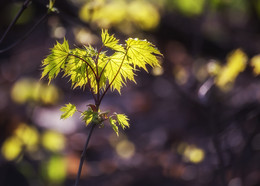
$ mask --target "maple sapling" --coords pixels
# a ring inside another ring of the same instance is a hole
[[[107,111],[100,111],[100,105],[108,90],[121,92],[121,88],[125,85],[127,81],[131,81],[135,82],[136,71],[141,68],[147,71],[146,65],[153,67],[160,66],[158,59],[162,55],[158,49],[156,49],[154,45],[146,40],[141,40],[137,38],[130,38],[125,41],[125,44],[119,44],[119,40],[114,37],[114,35],[110,35],[107,30],[102,30],[101,39],[102,37],[102,46],[97,50],[90,45],[79,48],[70,49],[68,42],[65,38],[62,44],[58,42],[51,50],[51,54],[44,59],[42,63],[43,70],[41,79],[46,76],[50,83],[52,79],[56,78],[58,74],[62,72],[64,77],[69,77],[72,88],[81,87],[84,91],[87,87],[93,96],[94,103],[87,105],[87,109],[84,111],[78,111],[75,105],[70,103],[60,109],[63,113],[60,119],[65,119],[71,117],[76,111],[80,112],[83,119],[87,126],[91,123],[92,127],[88,136],[85,147],[83,151],[75,186],[78,185],[82,167],[86,153],[86,149],[94,127],[98,125],[103,125],[103,122],[108,121],[117,135],[119,135],[119,126],[123,129],[129,127],[129,118],[124,114],[119,114],[115,113],[111,114]],[[103,49],[109,49],[113,51],[112,55],[108,55],[106,50]]]

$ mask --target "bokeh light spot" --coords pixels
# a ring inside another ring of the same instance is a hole
[[[135,153],[135,145],[131,142],[127,140],[123,140],[119,142],[116,146],[116,151],[119,156],[124,159],[130,159]]]

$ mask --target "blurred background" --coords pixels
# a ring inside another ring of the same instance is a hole
[[[69,102],[73,103],[82,110],[93,101],[90,93],[79,89],[71,90],[69,80],[60,76],[48,86],[47,80],[41,80],[41,62],[49,53],[49,49],[58,41],[62,41],[65,36],[69,41],[71,48],[90,44],[95,47],[100,46],[100,38],[101,28],[106,28],[122,41],[130,37],[150,40],[165,55],[161,62],[161,68],[149,69],[149,73],[138,71],[137,84],[131,83],[124,87],[121,96],[116,93],[107,94],[100,109],[129,115],[131,127],[123,132],[122,130],[118,138],[109,125],[95,130],[91,138],[79,185],[119,186],[260,186],[260,80],[259,76],[260,70],[260,0],[77,0],[57,0],[54,5],[59,13],[47,13],[48,0],[0,0],[0,37],[3,36],[9,25],[18,13],[24,2],[30,2],[16,23],[0,43],[0,186],[69,186],[74,185],[81,153],[90,128],[85,126],[77,114],[70,119],[60,120],[60,107]]]

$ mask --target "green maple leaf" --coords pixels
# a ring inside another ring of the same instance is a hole
[[[65,107],[63,107],[59,110],[64,113],[61,115],[61,119],[66,119],[72,116],[73,116],[73,115],[77,110],[76,111],[76,106],[70,103],[68,104],[66,104]]]
[[[135,82],[134,78],[135,74],[134,72],[135,70],[133,68],[126,59],[126,55],[125,54],[120,52],[115,52],[109,59],[109,61],[105,69],[104,75],[107,79],[109,83],[110,85],[111,83],[111,91],[116,90],[120,93],[122,86],[125,85],[125,81],[128,80],[133,81]]]
[[[89,80],[92,82],[96,82],[92,80],[96,79],[95,78],[95,73],[94,73],[91,71],[95,69],[95,65],[94,62],[92,58],[92,52],[90,55],[89,51],[83,49],[78,49],[78,48],[71,50],[70,54],[68,58],[66,66],[64,70],[65,73],[63,74],[70,77],[71,83],[73,88],[79,87],[81,88],[85,86]]]
[[[127,41],[126,39],[127,53],[127,57],[128,57],[130,62],[133,64],[134,68],[136,68],[136,66],[142,68],[146,71],[147,71],[146,64],[150,65],[151,67],[160,66],[158,61],[157,56],[162,56],[158,49],[156,49],[154,45],[146,40],[139,40],[138,38],[134,39],[130,38]]]
[[[119,136],[119,132],[118,127],[116,124],[117,121],[111,117],[109,117],[109,121],[112,128],[117,135],[118,136]]]
[[[86,125],[88,125],[92,122],[94,122],[92,121],[96,119],[94,118],[97,118],[96,114],[97,116],[96,112],[94,112],[91,108],[87,108],[89,109],[85,111],[80,115],[82,116],[84,121],[85,121]]]
[[[102,30],[102,35],[101,33],[102,41],[103,45],[107,47],[113,49],[111,50],[120,51],[125,51],[124,47],[122,45],[118,44],[119,40],[114,37],[114,35],[109,35],[108,30],[106,29],[104,30]]]
[[[122,129],[126,129],[125,128],[130,126],[128,120],[129,122],[129,118],[124,114],[116,114],[117,120],[117,121],[122,128]]]
[[[50,81],[58,75],[60,71],[64,68],[64,64],[65,64],[68,57],[68,54],[70,51],[68,43],[68,41],[64,39],[63,45],[57,42],[57,43],[51,50],[51,54],[46,57],[42,62],[43,70],[42,74],[41,79],[46,76],[48,76],[49,84],[50,82]]]

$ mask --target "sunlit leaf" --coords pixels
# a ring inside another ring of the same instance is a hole
[[[129,118],[124,114],[116,114],[118,124],[123,128],[121,129],[125,129],[125,128],[130,126],[128,120],[129,122]]]
[[[116,124],[117,121],[111,117],[109,117],[109,121],[112,128],[117,135],[118,136],[119,136],[119,132],[118,127]]]
[[[90,106],[88,109],[89,110],[84,111],[81,115],[82,118],[83,116],[83,121],[85,121],[86,125],[89,125],[91,122],[95,124],[99,124],[99,122],[98,113],[93,111]]]
[[[61,114],[61,119],[66,119],[72,116],[73,116],[73,115],[77,110],[76,111],[76,106],[70,103],[68,104],[66,104],[65,107],[63,107],[59,110],[63,112],[62,116]]]
[[[51,52],[51,54],[47,56],[48,57],[44,59],[42,64],[43,68],[43,70],[41,78],[47,76],[49,82],[58,75],[62,68],[64,68],[65,63],[68,57],[69,52],[70,52],[69,48],[68,41],[64,39],[63,45],[58,42],[57,43],[52,49]]]
[[[128,80],[133,81],[135,82],[134,78],[135,74],[134,73],[134,69],[127,61],[125,54],[120,52],[116,52],[111,56],[109,61],[105,69],[105,70],[104,74],[108,81],[111,86],[111,91],[116,90],[120,93],[122,86],[125,85],[125,81]]]
[[[154,45],[146,40],[139,40],[138,38],[134,39],[130,38],[127,41],[126,39],[127,49],[127,57],[130,59],[128,59],[136,68],[136,66],[142,68],[147,71],[146,64],[150,65],[151,67],[160,66],[159,62],[156,55],[161,56],[162,56],[158,49],[155,48]]]
[[[119,44],[118,43],[119,40],[114,37],[114,35],[109,35],[107,29],[103,30],[102,31],[102,35],[101,33],[102,41],[103,45],[107,47],[113,49],[111,50],[120,51],[125,51],[123,46]]]

